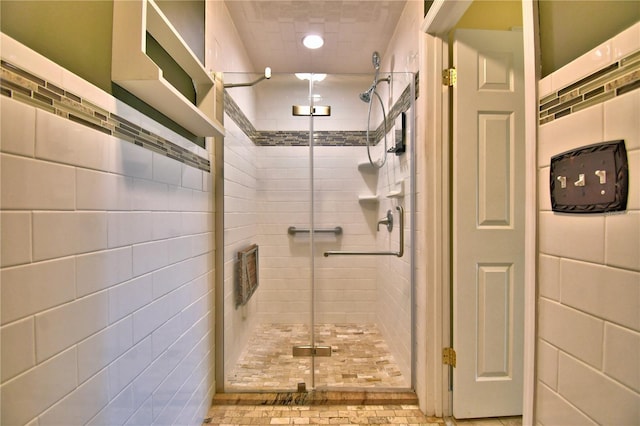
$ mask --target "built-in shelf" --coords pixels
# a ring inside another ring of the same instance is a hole
[[[387,193],[386,197],[389,198],[403,198],[405,194],[404,189],[405,185],[404,184],[404,180],[402,180],[397,182],[394,188]]]
[[[369,173],[376,172],[378,169],[374,166],[367,160],[364,161],[359,163],[358,164],[358,169],[360,172],[364,172]]]
[[[377,203],[379,202],[379,198],[378,195],[360,195],[358,198],[359,202],[362,203]]]
[[[224,128],[216,118],[216,94],[214,77],[206,71],[196,56],[153,0],[113,1],[112,80],[195,135],[203,137],[224,135]],[[194,84],[196,95],[196,104],[190,101],[163,77],[163,72],[146,53],[146,36],[148,32],[191,78]]]

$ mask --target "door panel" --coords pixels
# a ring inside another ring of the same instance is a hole
[[[475,30],[457,30],[454,36],[453,53],[458,76],[453,94],[453,345],[457,355],[457,365],[453,374],[453,411],[456,418],[520,415],[522,410],[524,217],[524,150],[522,52],[522,34],[517,32]]]

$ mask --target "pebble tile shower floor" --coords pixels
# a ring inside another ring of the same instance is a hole
[[[410,388],[410,382],[402,374],[384,339],[376,326],[372,324],[361,325],[351,324],[316,324],[316,345],[330,345],[333,351],[330,357],[316,357],[316,382],[317,386],[369,388]],[[296,390],[298,383],[309,382],[311,365],[310,358],[292,357],[292,346],[310,344],[309,326],[305,324],[265,324],[258,327],[240,356],[235,368],[226,375],[225,388],[229,391],[253,391]]]

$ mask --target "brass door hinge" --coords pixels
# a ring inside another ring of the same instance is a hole
[[[442,356],[443,358],[443,364],[447,365],[451,365],[452,367],[456,367],[456,353],[454,349],[452,348],[443,348]]]
[[[451,68],[443,70],[443,85],[451,87],[455,86],[455,85],[457,81],[457,72],[455,68]]]

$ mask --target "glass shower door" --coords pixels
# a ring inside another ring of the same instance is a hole
[[[274,74],[271,79],[249,87],[227,88],[225,97],[224,190],[224,294],[218,296],[223,306],[224,391],[290,391],[318,389],[406,389],[412,386],[412,282],[413,152],[412,135],[413,75],[397,72],[377,88],[371,111],[359,95],[371,85],[372,75]],[[257,287],[244,303],[238,303],[236,296],[245,271],[239,256],[252,245],[257,245]],[[226,73],[225,84],[252,81],[252,76]],[[372,167],[368,160],[367,139],[373,159],[387,158],[384,167]],[[406,153],[386,152],[402,141],[408,142]],[[368,254],[356,255],[341,252],[363,252]]]
[[[319,389],[408,389],[412,387],[413,301],[412,230],[414,165],[413,167],[412,121],[414,92],[412,73],[386,74],[368,98],[362,95],[371,85],[372,75],[328,75],[325,79],[314,82],[310,96],[316,107],[331,106],[331,116],[312,115],[313,148],[312,153],[313,225],[315,229],[313,261],[313,311],[314,344],[326,354],[329,347],[330,356],[316,356],[315,361],[315,387]],[[339,227],[340,233],[325,232]],[[367,154],[367,140],[370,146]]]
[[[309,93],[308,81],[301,81],[293,75],[274,74],[271,79],[255,86],[226,88],[225,99],[224,184],[224,257],[224,392],[253,391],[296,391],[301,383],[312,384],[312,357],[293,357],[292,347],[311,344],[311,324],[312,282],[310,225],[312,194],[310,187],[309,117],[292,116],[292,105],[308,105]],[[258,286],[245,304],[238,304],[235,299],[242,276],[238,256],[241,250],[254,244],[258,246],[259,271]],[[226,73],[225,84],[252,81],[256,76]]]

